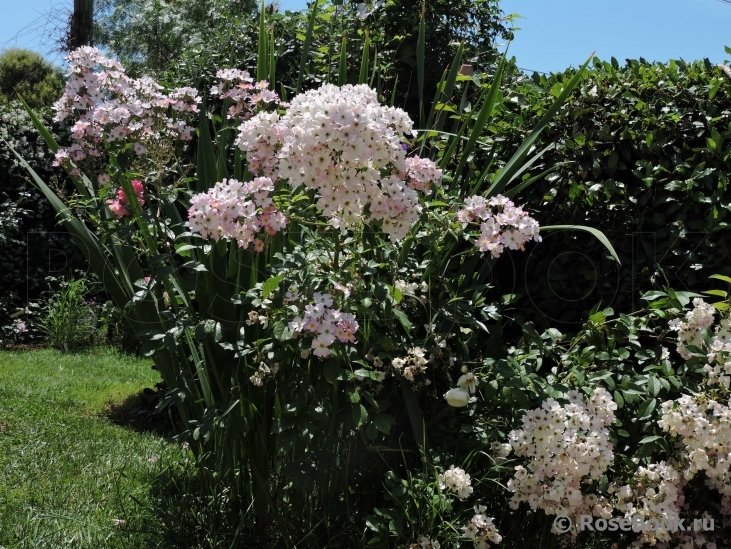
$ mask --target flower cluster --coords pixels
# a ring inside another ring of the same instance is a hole
[[[438,476],[439,485],[440,489],[445,490],[445,489],[453,493],[463,500],[469,497],[473,491],[471,484],[470,475],[460,468],[453,465],[448,470]]]
[[[635,515],[643,516],[643,521],[651,521],[656,528],[652,529],[645,529],[637,541],[637,545],[646,544],[654,545],[659,541],[670,541],[672,534],[669,525],[678,520],[684,501],[682,490],[684,483],[680,474],[672,465],[662,462],[655,464],[651,464],[646,467],[639,466],[630,484],[622,486],[616,491],[617,497],[616,508],[624,512],[626,518],[631,518]]]
[[[277,179],[286,179],[294,189],[302,185],[319,192],[317,206],[335,227],[345,228],[360,222],[380,221],[382,230],[394,241],[403,239],[421,211],[416,190],[425,191],[442,176],[433,161],[417,158],[407,159],[404,147],[404,136],[413,134],[412,122],[403,110],[379,105],[376,92],[365,85],[339,87],[326,85],[295,97],[285,115],[281,117],[276,113],[261,112],[243,123],[236,143],[246,153],[250,171]]]
[[[567,396],[569,402],[563,406],[553,399],[546,400],[540,408],[530,411],[522,417],[523,429],[511,431],[509,440],[516,455],[530,458],[528,467],[517,466],[515,476],[508,483],[508,488],[514,493],[509,505],[515,509],[522,502],[527,502],[533,510],[542,509],[548,514],[569,516],[576,523],[580,514],[611,517],[612,508],[603,497],[582,494],[581,483],[599,480],[611,463],[614,456],[607,426],[615,420],[614,411],[618,407],[604,388],[596,388],[591,396],[585,401],[577,390],[570,391]]]
[[[675,319],[669,322],[670,329],[678,332],[679,343],[676,350],[686,360],[692,357],[688,347],[695,346],[706,352],[707,364],[703,367],[707,375],[706,384],[711,385],[719,384],[726,390],[730,389],[731,375],[731,318],[722,318],[718,324],[713,327],[715,310],[713,306],[706,303],[700,298],[693,299],[694,309],[686,313],[685,320]]]
[[[330,346],[337,340],[343,343],[355,343],[355,334],[359,327],[354,315],[332,308],[333,300],[331,295],[316,292],[313,296],[313,301],[304,307],[304,316],[296,316],[288,325],[289,329],[295,334],[308,333],[314,336],[311,345],[314,355],[324,359],[331,354]]]
[[[411,283],[399,279],[394,282],[394,288],[398,290],[403,294],[408,294],[415,295],[417,290],[420,289],[422,293],[428,292],[428,286],[426,282],[421,282],[420,284],[415,282]]]
[[[251,326],[256,324],[260,324],[264,329],[268,329],[269,320],[262,310],[262,314],[256,311],[249,311],[248,316],[249,317],[245,322],[246,325]]]
[[[221,238],[235,239],[240,247],[246,249],[252,242],[255,252],[261,252],[264,248],[263,232],[270,236],[274,235],[287,225],[287,219],[275,206],[270,195],[274,188],[271,178],[260,177],[245,183],[232,179],[220,181],[207,192],[194,195],[191,199],[188,224],[191,230],[198,233],[204,238],[210,237],[217,241]]]
[[[275,92],[268,90],[268,81],[262,81],[254,83],[248,71],[243,71],[236,69],[226,69],[217,71],[218,83],[211,88],[211,94],[216,95],[221,99],[229,99],[233,104],[228,110],[228,119],[236,118],[243,120],[250,118],[253,110],[257,103],[272,104],[279,105],[280,101],[278,96]]]
[[[731,403],[724,405],[709,398],[703,394],[692,396],[684,396],[679,399],[662,403],[662,418],[658,423],[662,429],[672,435],[680,435],[681,439],[681,458],[684,466],[681,470],[683,481],[689,481],[699,472],[705,472],[707,486],[718,491],[722,497],[721,514],[731,515],[731,463],[728,458],[731,453]]]
[[[677,531],[673,533],[671,540],[667,542],[659,542],[655,545],[656,549],[717,549],[718,546],[712,533],[705,533],[696,531],[684,532]],[[707,512],[703,514],[703,520],[713,520]],[[634,543],[631,549],[635,549],[639,543]],[[705,521],[702,526],[705,526]],[[709,524],[713,524],[711,521]]]
[[[691,354],[688,351],[688,346],[694,346],[701,347],[705,344],[704,336],[705,330],[714,323],[715,308],[700,298],[693,298],[693,304],[694,308],[690,311],[686,313],[685,322],[680,319],[674,319],[669,322],[670,329],[678,332],[679,343],[677,347],[678,353],[686,360],[691,358]],[[718,341],[721,345],[719,350],[731,351],[731,333],[729,330],[728,320],[722,328]]]
[[[508,443],[493,442],[491,445],[491,449],[493,453],[493,458],[497,464],[503,463],[507,458],[512,451],[512,445]]]
[[[251,383],[258,387],[262,386],[267,376],[272,376],[276,374],[279,370],[279,363],[274,363],[271,368],[263,362],[261,362],[255,374],[250,377]]]
[[[110,199],[106,200],[107,205],[114,215],[119,219],[130,214],[128,197],[122,188],[118,188],[117,199]],[[132,180],[131,183],[135,195],[140,206],[144,206],[145,202],[143,197],[144,189],[143,183],[139,180]]]
[[[104,56],[98,49],[84,46],[70,53],[66,58],[69,63],[69,78],[63,95],[54,105],[55,121],[63,121],[74,113],[78,113],[78,119],[72,129],[73,145],[57,150],[55,165],[59,165],[68,159],[78,162],[90,157],[100,157],[104,148],[103,143],[119,141],[133,143],[135,152],[142,156],[150,143],[167,138],[192,139],[193,128],[175,116],[168,116],[171,110],[175,113],[198,112],[199,98],[194,88],[179,88],[166,95],[155,81],[147,77],[133,79],[127,76],[121,64]],[[100,67],[102,72],[94,72],[94,67]]]
[[[465,199],[465,208],[457,212],[457,218],[459,222],[468,224],[479,223],[481,234],[474,243],[481,252],[490,252],[494,258],[500,257],[505,248],[516,250],[524,250],[524,244],[531,240],[541,241],[538,222],[507,198],[502,195],[498,195],[489,199],[479,196],[472,196]]]
[[[721,496],[720,514],[731,515],[731,464],[728,460],[731,450],[731,402],[724,406],[704,392],[661,403],[662,416],[657,424],[669,435],[678,438],[675,445],[676,451],[670,461],[639,467],[629,484],[610,488],[617,493],[616,508],[625,513],[625,517],[640,515],[655,528],[644,530],[632,547],[640,547],[646,544],[663,549],[674,547],[705,547],[715,549],[715,542],[698,532],[676,532],[673,525],[687,507],[684,493],[685,485],[699,473],[704,473],[706,486],[719,492]],[[690,346],[706,351],[708,363],[703,367],[708,376],[707,385],[721,384],[724,389],[728,389],[731,364],[726,360],[731,349],[731,323],[725,318],[713,328],[715,309],[697,297],[693,302],[693,309],[685,314],[685,318],[670,321],[669,327],[678,333],[678,352],[685,359],[692,358]],[[668,353],[663,348],[662,359],[668,359]]]
[[[425,350],[419,347],[415,347],[408,350],[406,358],[394,358],[392,361],[392,367],[405,378],[414,381],[414,376],[426,371],[428,361],[425,357]]]
[[[408,545],[400,546],[400,549],[440,549],[441,546],[438,541],[429,539],[425,536],[421,536],[416,543],[412,543]]]
[[[502,537],[493,523],[494,519],[485,515],[486,507],[482,505],[476,505],[474,509],[476,513],[469,522],[463,529],[465,536],[473,539],[475,545],[475,549],[488,549],[491,547],[490,542],[497,545],[502,541]]]
[[[457,383],[458,387],[450,390],[444,396],[450,406],[455,407],[464,407],[469,403],[470,395],[476,393],[476,388],[479,384],[479,381],[475,375],[468,371],[466,367],[463,367],[463,375],[459,378]]]
[[[421,191],[425,192],[429,190],[432,182],[437,182],[441,179],[442,173],[431,160],[418,157],[410,157],[406,159],[406,173],[408,180],[408,186],[417,191]]]

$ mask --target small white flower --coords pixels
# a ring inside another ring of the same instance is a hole
[[[464,391],[468,391],[470,394],[474,394],[476,392],[476,388],[479,384],[479,382],[475,376],[471,373],[466,373],[460,377],[457,383],[458,387]]]

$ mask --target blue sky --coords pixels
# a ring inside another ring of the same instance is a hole
[[[731,5],[717,0],[502,0],[501,7],[507,13],[519,13],[524,17],[515,23],[521,28],[510,48],[510,54],[514,55],[522,68],[547,72],[561,70],[571,65],[578,66],[595,50],[600,58],[608,60],[614,55],[621,63],[627,58],[643,57],[650,61],[666,61],[670,58],[692,60],[708,57],[715,64],[731,57],[724,52],[724,45],[731,45]],[[54,10],[58,14],[72,5],[72,0],[0,0],[3,4],[0,22],[0,50],[11,46],[26,47],[44,53],[50,60],[59,63],[60,57],[48,55],[49,45],[39,31],[45,15]],[[304,7],[306,0],[279,0],[283,8],[292,10]]]

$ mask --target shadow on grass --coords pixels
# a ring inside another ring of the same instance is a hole
[[[145,510],[145,514],[156,526],[156,533],[148,547],[150,549],[162,547],[166,549],[275,549],[266,533],[252,531],[253,519],[245,509],[231,509],[228,505],[228,498],[225,492],[212,496],[205,496],[203,487],[192,463],[186,460],[185,464],[177,464],[167,467],[157,475],[150,488],[146,502],[136,501]]]
[[[172,407],[158,413],[154,412],[161,397],[162,391],[147,388],[137,393],[129,396],[121,402],[108,404],[103,415],[117,425],[142,433],[153,433],[162,437],[170,438],[176,434],[175,424],[177,420],[177,413]]]

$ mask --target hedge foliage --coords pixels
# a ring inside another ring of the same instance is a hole
[[[731,274],[728,233],[731,196],[727,189],[731,160],[731,83],[720,69],[706,61],[690,63],[675,60],[665,64],[631,60],[622,67],[613,58],[611,63],[597,60],[582,85],[541,136],[536,149],[554,145],[545,155],[543,168],[557,166],[556,171],[522,192],[516,201],[529,207],[542,225],[577,224],[598,228],[605,233],[621,257],[620,267],[609,257],[605,248],[589,234],[575,231],[546,233],[542,244],[534,246],[529,254],[513,254],[514,263],[501,262],[496,277],[500,291],[524,295],[515,305],[525,317],[575,331],[597,302],[623,313],[639,309],[641,292],[660,288],[667,283],[677,290],[705,291],[712,287],[707,276],[716,273]],[[491,128],[488,140],[497,157],[508,158],[525,136],[522,128],[532,128],[573,71],[524,80],[506,91],[504,105]]]
[[[8,338],[8,330],[14,323],[9,316],[35,299],[46,289],[45,277],[51,274],[57,274],[70,267],[75,248],[63,228],[57,225],[55,211],[39,191],[29,181],[27,172],[6,145],[0,141],[0,234],[0,255],[3,267],[0,272],[0,341]],[[65,185],[58,170],[52,167],[53,156],[34,127],[28,115],[19,103],[0,104],[0,137],[21,153],[34,170],[45,180],[57,186]],[[56,138],[62,143],[68,136],[68,131],[55,125]],[[43,115],[44,122],[51,125],[51,114],[47,110]]]

